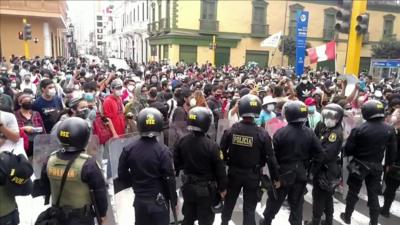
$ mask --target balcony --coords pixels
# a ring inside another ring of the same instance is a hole
[[[335,37],[335,31],[334,29],[330,29],[324,28],[323,31],[323,40],[326,41],[330,41],[334,39]]]
[[[251,36],[253,37],[260,38],[267,37],[269,32],[269,25],[261,24],[252,24],[251,27]]]
[[[147,29],[150,36],[153,36],[157,34],[159,22],[151,22],[153,23],[149,23]]]
[[[164,18],[159,21],[159,26],[158,33],[168,33],[170,30],[170,23],[168,18]]]
[[[200,19],[200,26],[199,33],[202,34],[214,34],[218,32],[219,28],[219,21],[213,20],[208,20]]]
[[[396,34],[384,34],[382,38],[382,40],[396,40]]]

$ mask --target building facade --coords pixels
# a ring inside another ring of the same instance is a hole
[[[67,28],[66,20],[67,14],[67,7],[66,2],[62,0],[50,1],[28,1],[24,0],[18,1],[10,1],[1,1],[0,6],[0,55],[8,60],[13,53],[16,56],[23,56],[24,52],[23,41],[18,39],[18,32],[23,32],[23,19],[26,18],[27,23],[31,24],[32,30],[32,38],[29,42],[30,55],[32,58],[36,56],[50,56],[68,56],[67,49],[68,49],[66,36]],[[37,38],[38,42],[36,44],[33,39]]]
[[[216,38],[215,64],[219,65],[228,64],[239,66],[249,61],[255,61],[262,65],[286,65],[294,63],[288,61],[288,56],[282,56],[279,48],[275,49],[260,47],[260,43],[270,35],[282,31],[285,36],[294,38],[296,30],[296,14],[299,9],[309,11],[309,25],[307,41],[312,48],[336,39],[337,47],[337,61],[319,63],[316,67],[334,70],[343,71],[346,56],[347,35],[335,33],[334,26],[336,20],[335,16],[338,9],[336,1],[269,1],[261,0],[235,1],[209,0],[193,1],[171,0],[152,0],[149,7],[150,21],[148,26],[150,55],[148,60],[168,60],[173,63],[184,61],[188,63],[197,62],[201,64],[214,61],[213,51],[210,47],[214,34]],[[368,68],[371,55],[371,45],[386,38],[399,38],[396,34],[400,32],[400,6],[395,3],[391,5],[379,4],[379,1],[368,5],[368,12],[370,17],[368,34],[365,36],[361,56],[361,69]]]

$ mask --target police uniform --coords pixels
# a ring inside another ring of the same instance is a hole
[[[354,156],[348,167],[349,171],[349,176],[347,182],[349,189],[346,199],[346,207],[345,212],[341,214],[341,218],[345,223],[350,224],[353,211],[358,200],[358,194],[361,188],[363,180],[365,180],[368,193],[368,202],[370,217],[370,224],[374,225],[378,224],[378,220],[380,207],[378,200],[378,194],[381,193],[381,177],[383,170],[382,161],[386,151],[385,162],[385,166],[390,166],[395,158],[397,149],[397,142],[394,128],[389,126],[383,121],[384,115],[384,107],[381,102],[374,100],[369,100],[361,107],[362,115],[366,122],[352,130],[347,140],[344,151],[346,156]]]
[[[196,219],[200,225],[212,225],[214,220],[215,215],[213,209],[214,206],[218,205],[218,197],[220,193],[226,190],[227,182],[227,178],[224,165],[222,152],[220,152],[219,147],[216,143],[205,135],[211,124],[211,120],[212,116],[210,111],[204,107],[195,107],[189,111],[188,128],[193,131],[179,140],[174,148],[174,163],[177,171],[182,170],[185,172],[182,178],[183,185],[181,189],[184,201],[182,211],[184,216],[183,225],[192,225]]]
[[[307,119],[307,109],[303,102],[296,101],[286,103],[284,110],[288,125],[278,130],[273,137],[273,145],[276,158],[279,165],[279,180],[282,186],[277,189],[277,198],[268,198],[264,215],[264,219],[260,224],[270,225],[276,214],[278,213],[283,202],[287,196],[290,207],[290,214],[289,221],[291,225],[298,225],[302,224],[303,206],[304,200],[303,196],[306,190],[307,174],[311,160],[315,161],[315,168],[318,169],[325,157],[322,147],[320,142],[312,130],[304,125]]]
[[[70,169],[67,174],[65,184],[60,197],[59,207],[63,213],[62,218],[57,218],[64,225],[87,225],[94,224],[94,219],[97,213],[103,219],[106,215],[108,205],[106,184],[101,170],[95,159],[83,152],[88,142],[90,135],[90,130],[85,120],[76,117],[72,117],[62,121],[58,128],[57,136],[64,148],[60,151],[53,152],[42,168],[40,181],[35,182],[35,192],[32,196],[47,195],[51,195],[52,202],[52,206],[56,206],[57,199],[60,195],[60,188],[63,175],[68,163],[73,159]],[[98,212],[94,212],[93,208],[97,208]],[[92,206],[96,203],[95,207]]]
[[[397,156],[393,166],[389,168],[389,171],[387,171],[385,176],[385,181],[386,187],[384,193],[384,204],[381,209],[381,215],[386,216],[384,217],[389,217],[390,213],[390,209],[391,205],[395,198],[396,194],[396,190],[399,188],[400,184],[400,153],[398,150],[397,152]],[[399,129],[396,129],[396,132],[397,142],[399,146],[400,138],[400,133]]]
[[[255,210],[257,203],[260,199],[259,193],[260,189],[260,170],[266,163],[268,159],[274,159],[270,137],[264,129],[257,126],[254,121],[254,117],[258,116],[261,110],[261,102],[256,96],[246,95],[239,100],[239,115],[245,119],[235,124],[228,130],[226,130],[221,140],[220,146],[229,167],[228,174],[228,184],[227,195],[225,201],[225,205],[222,214],[222,225],[228,224],[231,218],[234,207],[242,188],[243,188],[243,225],[255,225]]]
[[[6,178],[4,177],[0,174],[0,200],[1,198],[0,205],[0,225],[15,225],[19,224],[19,217],[16,200],[15,201],[15,196],[11,195],[7,190],[3,184],[4,184]]]
[[[320,223],[322,214],[325,213],[325,221],[321,224],[326,225],[333,225],[333,215],[334,211],[332,194],[333,195],[336,187],[339,185],[341,172],[340,161],[339,155],[341,152],[343,140],[343,131],[341,123],[344,113],[343,108],[336,104],[329,104],[321,111],[322,119],[317,125],[315,131],[316,134],[319,138],[326,155],[326,159],[324,160],[324,164],[319,171],[316,171],[313,180],[313,189],[312,193],[313,199],[313,217],[311,222],[306,225],[319,225]],[[330,124],[328,120],[332,119],[334,122]]]
[[[169,224],[169,206],[168,201],[171,201],[173,206],[177,205],[176,187],[175,185],[172,155],[170,151],[166,146],[159,143],[156,138],[162,131],[162,115],[156,108],[144,108],[138,115],[138,130],[142,137],[124,148],[119,160],[118,171],[118,179],[122,182],[129,184],[133,188],[135,195],[134,205],[135,211],[135,224],[140,225],[165,225]]]

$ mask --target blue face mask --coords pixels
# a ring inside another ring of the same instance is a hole
[[[84,99],[89,102],[93,102],[95,100],[94,95],[94,93],[85,93],[84,95]]]
[[[67,74],[66,77],[67,80],[71,80],[73,76],[71,74]]]
[[[314,113],[316,110],[316,106],[308,106],[308,112],[310,113]]]

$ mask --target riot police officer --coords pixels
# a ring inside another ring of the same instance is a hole
[[[254,119],[259,116],[261,109],[261,101],[256,95],[247,94],[240,99],[238,105],[240,118],[242,116],[242,121],[236,123],[229,129],[225,131],[221,140],[220,146],[229,167],[228,176],[229,177],[227,195],[225,201],[225,205],[222,214],[222,225],[226,225],[231,218],[234,207],[239,194],[242,188],[244,201],[243,206],[243,225],[255,225],[255,210],[257,203],[260,199],[259,193],[260,187],[260,169],[267,163],[271,163],[275,162],[270,138],[266,131],[256,125]]]
[[[346,156],[354,156],[348,167],[349,175],[347,182],[349,188],[346,200],[346,207],[345,212],[340,215],[341,219],[347,224],[351,224],[351,217],[358,199],[358,194],[361,188],[363,181],[365,181],[368,193],[368,202],[371,225],[377,225],[380,208],[378,200],[378,195],[381,191],[381,177],[383,170],[382,161],[386,152],[385,166],[391,166],[396,156],[397,146],[397,142],[395,134],[395,129],[384,122],[384,105],[380,101],[374,100],[369,100],[361,107],[362,117],[367,121],[352,130],[347,140],[344,151]]]
[[[135,223],[142,225],[165,225],[169,224],[169,206],[168,201],[171,201],[171,205],[175,207],[177,203],[176,189],[172,157],[170,150],[164,145],[159,143],[156,138],[161,134],[163,127],[163,116],[156,108],[145,108],[139,112],[137,119],[138,130],[141,138],[128,145],[124,148],[119,160],[118,171],[118,177],[121,181],[131,185],[135,194],[134,206],[135,210]]]
[[[33,173],[33,169],[31,165],[27,159],[24,155],[16,155],[10,152],[5,151],[0,153],[0,225],[15,225],[19,224],[19,214],[17,205],[15,197],[23,195],[30,195],[32,190],[32,183],[30,178]]]
[[[32,196],[47,195],[51,195],[52,206],[61,209],[62,213],[58,219],[63,225],[87,225],[94,224],[94,216],[100,223],[105,222],[108,205],[106,184],[101,169],[94,158],[84,153],[85,147],[87,146],[90,136],[90,129],[86,121],[77,117],[71,117],[61,122],[57,131],[57,137],[63,147],[61,150],[53,152],[43,167],[41,177],[39,181],[35,183],[35,192]]]
[[[183,225],[193,225],[194,221],[198,219],[199,225],[212,225],[214,220],[216,210],[220,210],[223,204],[219,202],[225,197],[226,193],[227,179],[224,162],[218,145],[212,140],[206,136],[206,134],[211,124],[212,116],[211,111],[204,107],[193,107],[188,114],[188,129],[192,132],[181,138],[174,147],[174,162],[176,171],[183,170],[182,181],[183,182],[182,191],[184,201],[182,211],[184,216]]]
[[[307,173],[311,159],[315,164],[315,169],[317,170],[325,158],[325,156],[320,142],[312,130],[304,125],[307,120],[307,108],[303,102],[297,101],[286,102],[283,111],[288,125],[278,130],[273,137],[273,145],[276,158],[280,168],[278,177],[273,177],[276,181],[277,194],[277,198],[268,198],[264,215],[264,220],[260,224],[270,225],[275,216],[278,212],[284,200],[288,197],[288,202],[291,210],[289,219],[290,225],[298,225],[302,224],[303,205],[304,201],[303,196],[306,190]]]
[[[343,137],[343,130],[341,124],[343,118],[344,112],[343,108],[336,104],[328,104],[322,111],[322,121],[318,123],[315,132],[320,140],[325,153],[326,153],[326,158],[323,165],[320,170],[316,172],[313,181],[313,189],[312,193],[313,199],[313,215],[312,220],[307,225],[320,225],[322,213],[325,213],[325,221],[321,223],[324,225],[333,225],[333,215],[334,211],[333,204],[333,198],[334,190],[339,184],[341,171],[339,165],[340,162],[338,157],[342,149]]]

